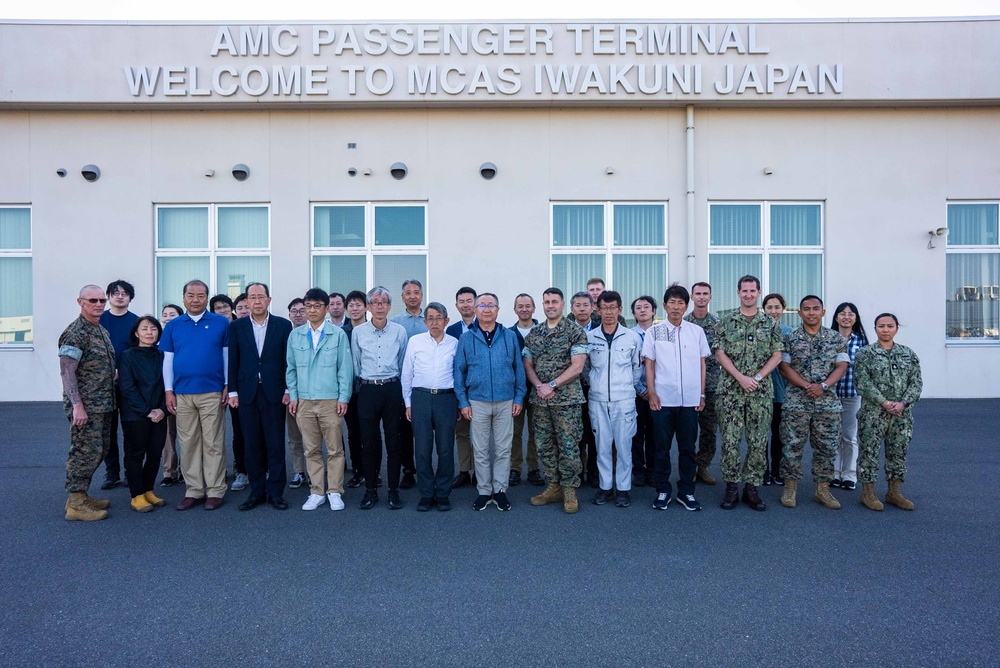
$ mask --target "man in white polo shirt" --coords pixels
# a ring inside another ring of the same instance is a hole
[[[688,510],[697,511],[701,507],[694,495],[696,471],[695,444],[698,431],[698,415],[705,407],[706,359],[711,353],[704,330],[695,324],[682,321],[690,299],[689,292],[682,286],[673,283],[664,293],[664,308],[668,319],[646,331],[643,346],[656,450],[653,483],[657,489],[657,496],[653,508],[664,510],[671,500],[671,482],[670,446],[675,436],[678,444],[678,501]]]

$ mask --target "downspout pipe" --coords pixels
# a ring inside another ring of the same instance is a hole
[[[695,176],[694,165],[695,150],[694,145],[694,106],[689,104],[686,108],[686,226],[687,264],[686,269],[688,286],[696,280],[695,273],[695,191],[694,180]]]

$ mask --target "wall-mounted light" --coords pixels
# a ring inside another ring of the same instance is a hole
[[[929,237],[928,244],[928,249],[932,249],[936,247],[933,244],[933,242],[936,237],[942,237],[947,236],[949,230],[945,227],[941,227],[934,230],[928,232]]]
[[[98,166],[92,164],[88,164],[81,169],[81,173],[84,179],[89,182],[95,182],[101,177],[101,171]]]
[[[349,167],[347,171],[348,175],[352,177],[356,176],[358,172],[357,168],[353,167]]]
[[[214,177],[215,173],[215,170],[211,169],[209,169],[204,172],[204,176],[210,178]]]
[[[248,166],[241,163],[236,165],[232,169],[232,174],[234,178],[238,181],[243,181],[247,180],[250,174],[250,170]]]
[[[773,174],[773,169],[769,167],[765,167],[764,169],[763,167],[763,174],[768,176]]]
[[[605,168],[605,174],[609,175],[613,175],[615,173],[615,169],[613,167],[609,166]]]
[[[498,172],[498,170],[495,164],[491,162],[484,162],[480,167],[480,174],[484,180],[491,180],[495,178]]]
[[[365,168],[363,172],[363,175],[366,176],[371,176],[372,174],[373,173],[371,168]]]
[[[389,170],[392,177],[397,180],[402,180],[407,176],[408,172],[408,168],[404,163],[400,162],[396,162],[391,165]]]
[[[67,176],[67,170],[64,168],[60,168],[56,170],[56,174],[61,178],[63,178]]]

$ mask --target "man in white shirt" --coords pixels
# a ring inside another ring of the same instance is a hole
[[[702,508],[694,496],[696,471],[695,444],[698,431],[698,414],[704,409],[705,401],[706,359],[711,353],[704,330],[695,324],[682,321],[690,299],[688,291],[682,286],[673,283],[664,293],[664,308],[668,319],[646,331],[643,345],[650,405],[656,448],[653,482],[657,489],[657,497],[653,504],[654,509],[665,510],[671,500],[671,476],[670,448],[675,435],[678,443],[678,501],[688,510],[696,511]]]
[[[408,342],[402,367],[401,380],[406,419],[412,426],[417,485],[420,496],[417,511],[427,512],[436,504],[439,511],[450,511],[449,497],[452,487],[454,468],[454,443],[458,404],[454,388],[454,360],[459,340],[444,333],[448,322],[447,309],[439,302],[430,302],[424,310],[424,322],[428,331],[413,336]],[[436,448],[438,467],[434,472],[432,458]]]

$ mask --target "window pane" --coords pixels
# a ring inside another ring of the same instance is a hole
[[[973,253],[947,254],[946,267],[946,337],[951,338],[1000,338],[1000,315],[997,308],[1000,303],[1000,254]]]
[[[998,245],[998,204],[948,204],[948,232],[947,245]]]
[[[709,258],[709,282],[712,287],[712,302],[710,307],[718,316],[733,310],[739,307],[737,280],[745,275],[762,276],[762,257],[758,254],[711,254]]]
[[[345,295],[352,290],[367,291],[366,278],[366,257],[362,256],[314,256],[313,286],[321,288],[329,293],[338,292]]]
[[[200,279],[210,286],[210,262],[208,256],[192,256],[190,257],[161,257],[156,259],[157,269],[157,302],[160,308],[166,303],[183,304],[182,296],[184,284],[193,279]]]
[[[193,207],[191,208],[158,208],[158,248],[162,249],[177,248],[189,248],[208,249],[208,207]]]
[[[31,250],[30,212],[29,208],[0,208],[0,249],[7,250]]]
[[[799,301],[805,296],[811,294],[823,298],[822,289],[822,254],[774,254],[769,257],[769,281],[768,292],[776,292],[783,296],[787,305],[786,312],[782,319],[783,324],[795,327],[801,322],[797,314]]]
[[[268,248],[268,207],[218,207],[218,248],[246,249]]]
[[[314,246],[319,248],[326,247],[363,247],[365,242],[364,238],[365,228],[365,210],[363,206],[316,206],[314,210]]]
[[[761,207],[757,205],[726,205],[712,204],[710,208],[710,246],[761,246]]]
[[[388,289],[392,297],[392,306],[390,317],[403,313],[406,309],[401,300],[403,280],[418,279],[423,287],[424,297],[422,305],[426,304],[428,288],[426,280],[426,255],[375,255],[373,259],[373,274],[374,286],[382,286]]]
[[[615,254],[612,259],[612,288],[621,295],[623,303],[623,315],[631,324],[632,320],[630,305],[633,300],[642,295],[651,295],[658,304],[667,286],[666,254]]]
[[[553,246],[557,247],[574,246],[604,246],[604,205],[554,205],[553,210]]]
[[[244,292],[247,283],[254,282],[270,283],[269,269],[270,265],[269,256],[230,256],[230,257],[217,257],[217,291],[233,298]]]
[[[614,205],[614,246],[665,246],[665,228],[664,224],[665,210],[664,205]]]
[[[572,296],[575,292],[586,291],[587,281],[591,278],[603,278],[606,272],[605,255],[583,254],[557,254],[552,256],[552,285],[562,290],[564,294],[567,308],[569,308]]]
[[[425,208],[421,206],[396,206],[392,207],[375,207],[375,246],[399,246],[416,245],[421,246],[425,244],[424,215]]]
[[[774,245],[791,246],[821,246],[821,211],[819,205],[810,204],[806,205],[770,205],[770,243]]]
[[[32,294],[32,258],[6,258],[0,257],[0,348],[5,344],[26,344],[33,342]]]

